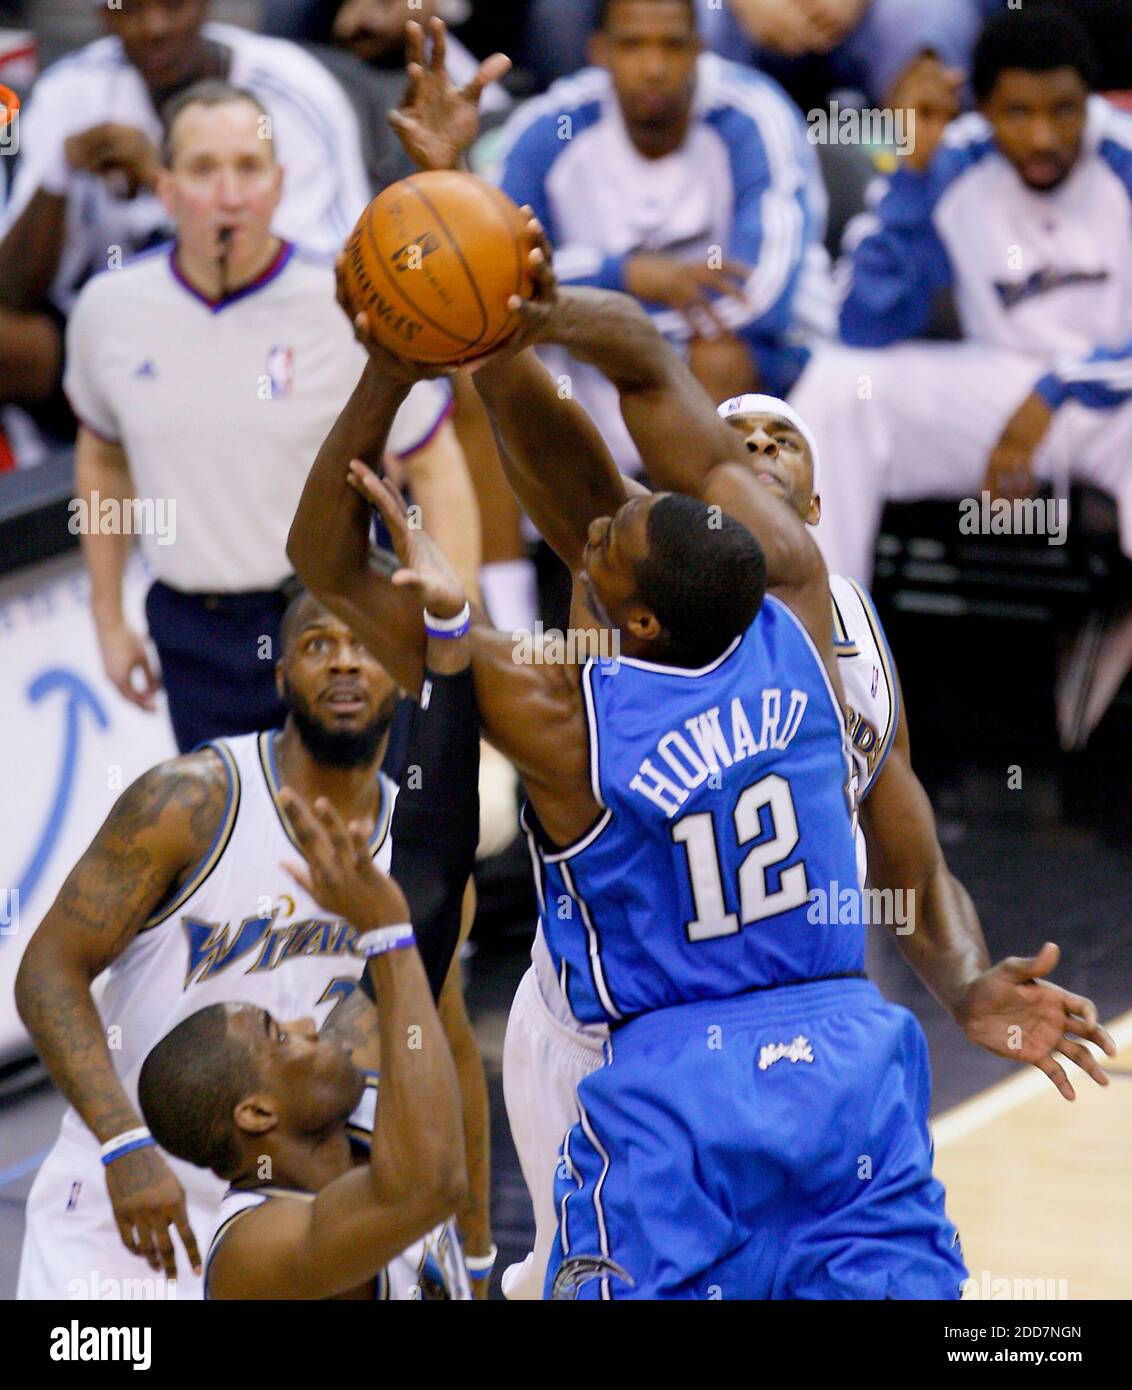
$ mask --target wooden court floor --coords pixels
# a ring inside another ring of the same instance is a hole
[[[966,1262],[975,1287],[967,1292],[983,1298],[1132,1299],[1132,1011],[1107,1025],[1119,1052],[1105,1063],[1111,1077],[1108,1088],[1099,1087],[1070,1063],[1064,1063],[1078,1097],[1068,1104],[1042,1074],[1031,1068],[953,1108],[935,1120],[936,1172],[947,1188],[947,1211],[959,1230]]]

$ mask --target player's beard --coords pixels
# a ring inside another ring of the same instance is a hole
[[[400,699],[400,691],[393,689],[370,724],[358,730],[342,730],[329,728],[315,717],[309,705],[284,678],[284,701],[304,747],[317,764],[340,770],[347,770],[365,766],[375,760],[382,741],[391,723]]]

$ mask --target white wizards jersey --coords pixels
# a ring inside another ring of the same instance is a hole
[[[280,867],[283,861],[302,862],[302,854],[287,827],[278,799],[279,782],[274,753],[274,730],[210,744],[223,757],[228,777],[228,798],[214,842],[196,872],[150,919],[110,968],[98,1006],[117,1072],[132,1102],[136,1104],[138,1075],[149,1050],[181,1021],[205,1006],[229,1002],[253,1002],[283,1021],[311,1016],[319,1026],[359,980],[365,962],[351,949],[358,932],[347,922],[330,916]],[[388,872],[392,849],[390,827],[397,787],[380,773],[380,803],[371,845],[377,866]],[[211,1173],[171,1158],[179,1182],[199,1201],[219,1201],[225,1185]],[[72,1108],[63,1120],[63,1137],[88,1145],[97,1160],[98,1142]]]
[[[472,1296],[461,1244],[454,1219],[449,1219],[396,1257],[377,1277],[375,1295],[378,1299],[395,1301],[414,1300],[428,1301],[447,1300],[470,1301]],[[206,1253],[204,1275],[204,1297],[208,1298],[208,1268],[221,1242],[237,1219],[272,1199],[314,1201],[314,1194],[269,1185],[256,1189],[228,1189],[221,1202],[214,1231]],[[365,1093],[348,1121],[351,1143],[368,1153],[375,1122],[378,1079],[373,1073],[367,1073]]]
[[[864,837],[857,819],[858,809],[877,777],[891,747],[899,716],[895,669],[884,633],[872,602],[862,587],[845,576],[830,574],[829,581],[834,616],[834,648],[844,691],[847,738],[853,764],[853,806],[859,882],[864,888],[867,876],[867,855]]]
[[[1132,323],[1132,117],[1099,96],[1090,97],[1080,155],[1062,183],[1044,192],[1029,187],[998,148],[990,124],[978,113],[965,114],[948,127],[925,177],[899,170],[876,207],[851,223],[845,245],[853,251],[848,296],[841,314],[841,337],[854,346],[878,346],[923,335],[937,289],[951,287],[964,338],[1046,361],[1087,357],[1099,346],[1115,348],[1128,341]]]
[[[867,856],[863,833],[857,823],[856,811],[876,780],[891,747],[900,715],[894,663],[876,610],[863,588],[851,579],[831,573],[829,580],[834,622],[834,647],[845,696],[847,739],[853,765],[852,793],[859,883],[864,888],[867,875]],[[532,961],[544,1001],[555,1019],[570,1029],[601,1038],[607,1033],[601,1025],[582,1025],[574,1016],[565,998],[540,926],[532,947]]]

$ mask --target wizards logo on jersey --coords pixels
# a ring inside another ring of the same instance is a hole
[[[848,738],[855,751],[865,759],[870,777],[876,767],[882,746],[882,741],[875,727],[861,712],[846,704],[844,708]]]
[[[250,960],[244,974],[274,970],[287,961],[298,957],[351,955],[357,932],[349,923],[340,920],[308,919],[276,926],[280,908],[276,907],[270,915],[245,918],[234,930],[229,923],[210,923],[187,916],[182,921],[188,944],[188,961],[183,988],[211,978],[238,962]]]

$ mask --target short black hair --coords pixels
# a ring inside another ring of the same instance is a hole
[[[694,669],[712,662],[752,623],[766,592],[766,560],[759,543],[743,525],[719,509],[682,494],[666,494],[653,504],[647,516],[648,557],[636,565],[637,598],[651,609],[667,633],[663,656],[669,663]]]
[[[996,13],[984,26],[976,46],[972,62],[971,84],[976,101],[981,103],[989,97],[1003,71],[1013,69],[1031,72],[1045,72],[1066,67],[1075,68],[1089,90],[1096,86],[1098,66],[1090,34],[1080,20],[1063,6],[1028,0],[1024,8]]]
[[[594,31],[603,30],[606,26],[610,10],[620,0],[600,0],[594,25]],[[680,4],[684,2],[690,13],[693,29],[698,29],[698,24],[695,0],[679,0]],[[653,0],[658,4],[660,0]],[[667,0],[669,4],[673,0]]]
[[[177,1025],[151,1049],[143,1064],[138,1083],[139,1102],[147,1125],[159,1145],[171,1154],[225,1178],[236,1176],[240,1157],[233,1117],[234,1108],[255,1088],[259,1077],[250,1044],[231,1034],[229,1005],[215,1004],[197,1011]]]
[[[216,107],[239,103],[250,104],[268,124],[269,132],[271,118],[265,106],[252,91],[234,85],[222,79],[206,79],[197,82],[170,99],[162,106],[160,114],[163,128],[161,158],[164,168],[171,168],[173,157],[173,129],[182,112],[191,106]],[[268,133],[267,140],[274,150],[274,138]]]

